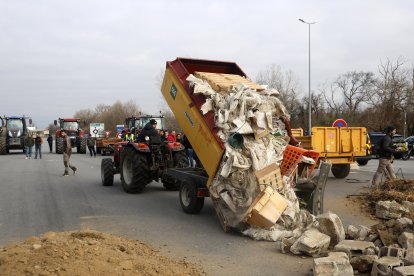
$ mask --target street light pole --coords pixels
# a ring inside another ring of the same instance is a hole
[[[310,28],[312,24],[316,24],[318,22],[308,22],[302,19],[298,19],[299,21],[308,25],[309,29],[309,69],[308,88],[309,89],[308,112],[309,112],[308,117],[309,122],[308,125],[308,135],[311,136],[312,123],[311,120],[311,107],[312,109],[311,100],[312,100],[311,95],[311,35]]]

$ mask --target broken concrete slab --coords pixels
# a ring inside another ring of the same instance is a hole
[[[401,218],[404,214],[408,214],[409,213],[409,209],[404,207],[395,201],[378,201],[376,204],[376,215],[378,218],[387,219],[396,219]]]
[[[395,231],[400,232],[404,231],[405,229],[410,228],[413,226],[413,221],[411,219],[404,217],[401,218],[396,220],[396,223],[394,227],[393,227]]]
[[[329,276],[336,275],[334,276],[345,275],[354,275],[353,270],[346,253],[340,252],[330,252],[327,257],[317,258],[314,259],[313,266],[314,276]]]
[[[406,249],[414,247],[414,234],[412,233],[407,232],[403,232],[398,238],[398,242],[402,247]]]
[[[375,245],[371,242],[363,241],[347,240],[343,240],[334,247],[334,251],[339,252],[345,252],[349,257],[350,258],[363,255],[369,251],[374,250],[373,252],[375,252]]]
[[[345,239],[345,233],[344,228],[342,222],[339,217],[335,214],[330,212],[327,212],[316,217],[316,221],[317,220],[319,224],[317,228],[322,233],[328,235],[331,239],[329,247],[333,247],[341,241]]]
[[[394,269],[403,265],[402,261],[398,258],[396,257],[392,257],[386,256],[388,257],[383,257],[378,259],[374,261],[373,267],[371,273],[372,276],[381,276],[392,275]]]
[[[362,256],[353,257],[350,261],[350,263],[354,270],[356,270],[361,273],[368,272],[372,270],[373,265],[374,261],[378,259],[378,256],[374,255],[360,255]]]
[[[290,250],[293,254],[306,254],[312,256],[317,256],[328,249],[330,242],[330,237],[327,235],[320,232],[315,228],[311,228],[304,232],[295,242],[291,247]]]
[[[370,233],[371,229],[365,226],[361,225],[357,226],[349,225],[347,229],[348,236],[352,239],[355,240],[365,240]],[[373,240],[375,240],[374,238]]]
[[[398,242],[398,236],[396,236],[393,232],[386,229],[387,230],[377,230],[378,234],[379,234],[380,238],[381,241],[384,246],[390,246]]]
[[[410,266],[403,266],[394,268],[393,272],[393,276],[405,276],[414,275],[414,265]]]
[[[408,248],[407,250],[406,248],[405,255],[402,259],[405,265],[414,265],[414,248]]]

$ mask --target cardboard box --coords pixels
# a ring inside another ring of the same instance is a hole
[[[260,186],[261,191],[265,190],[266,185],[270,185],[271,186],[279,191],[283,190],[284,186],[283,179],[281,173],[280,166],[275,163],[272,164],[260,170],[255,172],[255,175]]]
[[[254,129],[254,134],[255,140],[258,140],[262,138],[263,137],[267,136],[269,133],[267,129],[256,129],[255,131]]]
[[[245,218],[245,222],[249,224],[264,228],[269,228],[273,226],[277,221],[286,208],[288,203],[286,199],[271,187],[269,185],[266,189],[259,194],[249,209]]]

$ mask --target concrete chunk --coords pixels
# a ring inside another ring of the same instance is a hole
[[[294,254],[301,254],[303,253],[312,256],[317,256],[322,252],[326,251],[329,246],[330,242],[330,238],[329,236],[319,232],[316,228],[311,228],[303,233],[295,243],[291,246],[290,251]]]
[[[319,223],[318,230],[322,233],[328,235],[331,239],[330,243],[330,247],[334,247],[336,244],[345,239],[345,233],[344,228],[342,222],[339,217],[335,214],[330,212],[317,216],[316,219]]]
[[[403,232],[398,238],[398,242],[402,247],[407,249],[408,248],[413,248],[414,246],[414,234],[412,233],[407,232]]]
[[[394,268],[393,272],[393,276],[405,276],[414,275],[414,266],[402,266],[400,267]]]
[[[376,204],[376,215],[378,218],[387,219],[396,219],[401,218],[403,214],[408,214],[410,210],[406,208],[399,204],[395,201],[378,201]]]
[[[407,249],[406,250],[405,255],[402,259],[403,261],[406,266],[409,265],[414,265],[414,248],[409,248]]]
[[[343,276],[354,275],[352,267],[349,262],[349,260],[346,254],[342,252],[330,252],[328,257],[319,258],[315,258],[313,264],[313,271],[315,276]]]
[[[357,240],[365,240],[369,234],[370,232],[370,228],[367,227],[362,225],[357,226],[349,225],[347,229],[348,236],[352,239]]]
[[[388,257],[383,257],[378,259],[374,261],[373,267],[371,273],[372,276],[384,276],[392,276],[393,270],[394,269],[403,265],[402,261],[398,258],[396,257],[392,257],[386,256]]]
[[[344,252],[349,255],[347,256],[350,258],[362,255],[364,255],[364,252],[371,251],[371,249],[373,249],[375,253],[375,245],[371,242],[363,241],[347,240],[343,240],[334,247],[334,251],[339,252]]]
[[[354,270],[356,270],[361,273],[366,272],[370,272],[372,269],[374,261],[378,259],[378,256],[374,255],[364,255],[360,256],[354,257],[350,260],[350,263]]]

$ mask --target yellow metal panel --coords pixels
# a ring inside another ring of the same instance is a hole
[[[340,164],[340,162],[351,163],[354,156],[366,156],[366,128],[362,127],[339,128],[335,127],[313,127],[312,130],[312,141],[311,141],[313,149],[321,154],[321,157],[325,157],[335,164]]]
[[[224,151],[205,122],[204,118],[201,113],[193,103],[182,84],[173,72],[171,68],[167,68],[164,77],[162,87],[162,93],[174,115],[178,123],[186,135],[206,171],[209,176],[209,179],[207,185],[209,186],[218,169]]]

